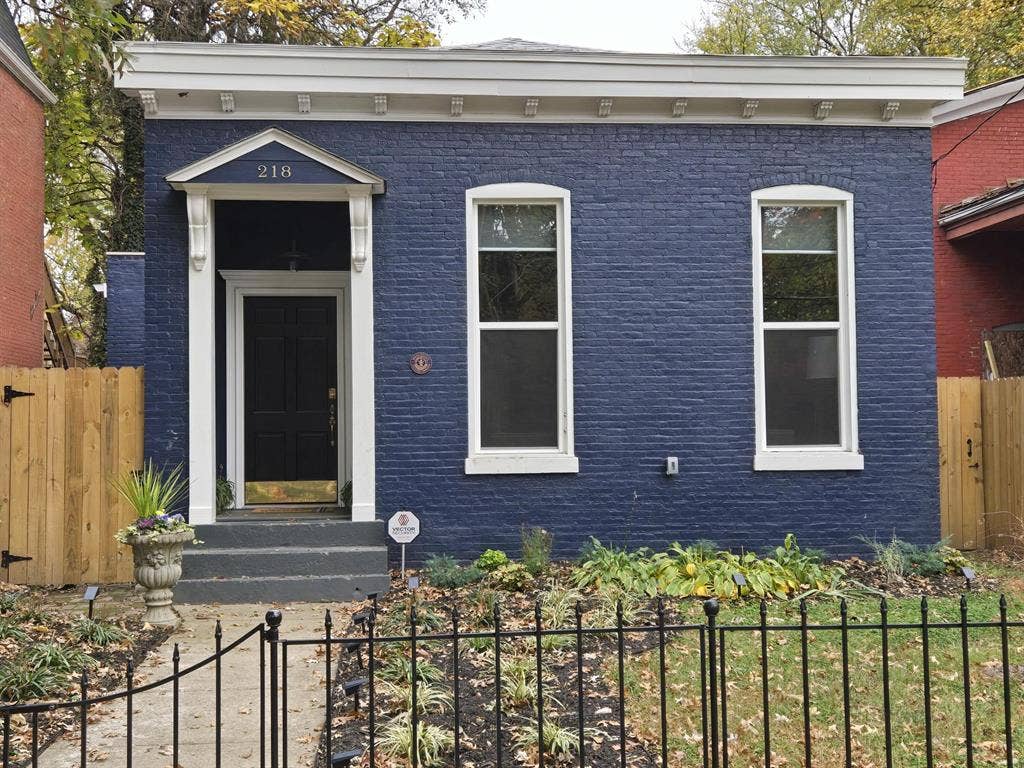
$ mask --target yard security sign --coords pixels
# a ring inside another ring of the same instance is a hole
[[[388,534],[395,542],[401,545],[401,578],[405,579],[405,545],[412,542],[420,533],[420,524],[418,519],[411,511],[398,511],[388,520]]]

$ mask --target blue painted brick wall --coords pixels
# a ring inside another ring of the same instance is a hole
[[[558,553],[571,555],[589,535],[640,546],[705,537],[727,545],[765,546],[794,530],[802,542],[842,554],[864,549],[855,536],[897,534],[920,543],[939,538],[928,130],[813,126],[598,125],[287,122],[280,126],[384,176],[389,190],[374,203],[378,515],[409,507],[420,515],[425,531],[410,551],[415,558],[440,549],[470,556],[487,545],[517,550],[521,525],[542,525],[554,532]],[[543,182],[572,191],[575,429],[579,476],[466,476],[462,470],[467,445],[464,194],[467,187],[506,181]],[[753,473],[753,405],[750,190],[784,183],[825,183],[855,194],[856,276],[860,433],[866,468],[861,472]],[[254,121],[148,121],[147,125],[147,452],[177,463],[187,452],[186,268],[187,234],[184,198],[163,182],[165,173],[268,126]],[[418,349],[433,355],[433,372],[420,378],[409,373],[407,358]],[[662,473],[665,455],[678,455],[682,473],[671,480]]]
[[[107,256],[107,364],[113,366],[139,366],[145,363],[145,264],[143,256],[118,254]]]

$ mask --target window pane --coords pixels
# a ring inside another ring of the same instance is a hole
[[[796,331],[782,330],[765,331],[764,343],[767,444],[771,446],[808,445],[840,445],[838,367],[838,332],[833,330]]]
[[[828,321],[839,321],[838,291],[838,260],[836,255],[800,254],[764,254],[762,263],[764,318],[765,322]]]
[[[481,376],[481,443],[483,448],[558,448],[558,397],[557,330],[537,331],[483,330],[480,340]]]
[[[823,207],[801,206],[767,206],[761,208],[762,224],[762,250],[837,250],[837,223],[838,207],[832,206]]]
[[[479,284],[480,320],[484,322],[513,321],[558,321],[557,283],[557,258],[554,252],[484,252],[479,253]]]
[[[557,240],[556,210],[554,205],[482,205],[478,206],[478,248],[498,247],[541,248],[555,248]]]

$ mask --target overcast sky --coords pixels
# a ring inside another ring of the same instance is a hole
[[[625,3],[620,0],[489,0],[486,12],[446,27],[442,32],[442,45],[475,43],[506,37],[516,37],[536,41],[624,51],[647,52],[679,52],[676,41],[681,40],[685,25],[698,18],[702,0],[635,0]]]

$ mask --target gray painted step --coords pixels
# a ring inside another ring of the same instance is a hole
[[[386,546],[385,521],[355,521],[332,519],[267,519],[256,521],[223,521],[212,524],[196,526],[198,538],[209,548],[252,548],[297,546],[302,547],[335,547]]]
[[[387,549],[382,546],[223,548],[212,548],[201,545],[187,549],[183,565],[186,578],[193,579],[235,577],[253,577],[264,575],[279,577],[374,573],[387,573]]]
[[[252,577],[221,579],[185,579],[179,582],[174,591],[174,601],[181,603],[246,603],[269,604],[304,601],[349,601],[353,599],[353,591],[358,588],[364,595],[385,593],[390,586],[390,577],[384,574],[340,575],[283,577]]]

